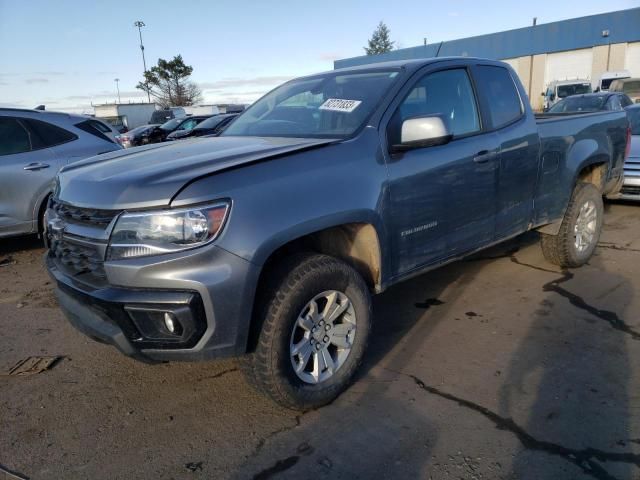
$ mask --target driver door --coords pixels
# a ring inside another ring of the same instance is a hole
[[[478,105],[467,68],[460,67],[428,72],[416,81],[406,93],[389,122],[387,137],[389,144],[398,143],[402,122],[408,118],[438,114],[446,119],[449,132],[453,134],[452,140],[445,145],[417,148],[390,156],[388,165],[390,205],[387,220],[392,227],[393,275],[399,276],[445,260],[494,240],[496,218],[499,145],[498,136],[494,133],[483,132]]]

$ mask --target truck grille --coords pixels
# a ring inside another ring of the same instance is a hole
[[[67,276],[93,288],[99,288],[108,284],[104,267],[104,259],[108,240],[107,227],[121,211],[83,208],[61,202],[56,199],[51,199],[49,204],[47,232],[47,244],[49,248],[48,254],[58,269]]]
[[[68,274],[75,276],[80,276],[84,274],[89,277],[94,277],[99,280],[106,280],[106,274],[104,270],[102,257],[97,248],[85,245],[80,245],[68,240],[66,237],[61,240],[50,239],[50,255],[56,259],[59,266]]]
[[[120,211],[108,210],[90,209],[77,207],[63,203],[51,198],[50,204],[50,208],[56,213],[58,217],[67,222],[69,221],[87,225],[100,226],[106,227],[119,212]]]

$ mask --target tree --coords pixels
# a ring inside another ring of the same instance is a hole
[[[201,101],[202,93],[199,87],[189,79],[194,67],[185,64],[181,55],[177,55],[170,61],[159,59],[157,65],[144,73],[144,81],[137,84],[136,88],[149,93],[158,102],[163,109],[172,106],[187,106],[192,105]]]
[[[394,42],[390,40],[390,32],[387,26],[381,21],[373,33],[371,38],[368,41],[368,47],[364,47],[367,55],[374,55],[389,52],[393,49]]]

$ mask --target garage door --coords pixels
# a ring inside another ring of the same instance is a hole
[[[592,49],[583,49],[567,52],[556,53],[547,55],[545,70],[545,87],[552,81],[557,80],[586,79],[590,78],[592,67]]]
[[[640,42],[636,42],[634,43],[630,43],[627,45],[625,63],[625,69],[629,70],[632,77],[640,77]]]

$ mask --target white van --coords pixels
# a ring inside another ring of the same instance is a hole
[[[601,77],[597,86],[596,91],[608,91],[611,84],[614,80],[630,78],[632,76],[628,70],[622,70],[620,71],[612,71],[603,73]]]

